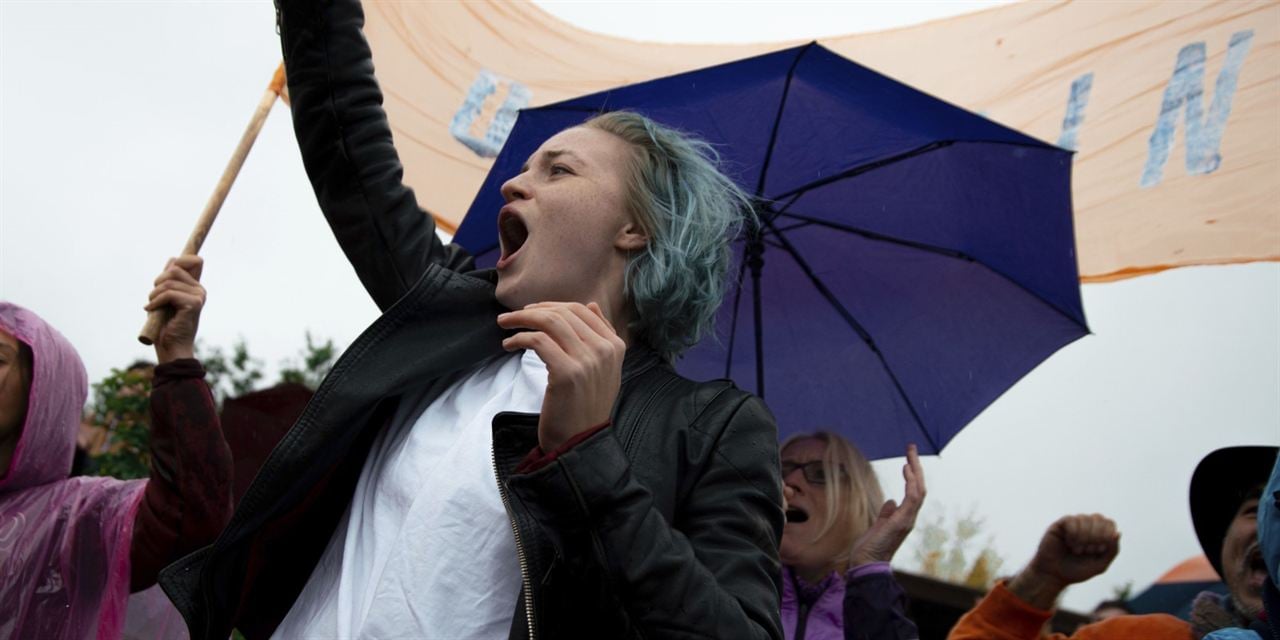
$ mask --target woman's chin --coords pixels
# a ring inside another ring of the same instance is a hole
[[[507,309],[514,310],[518,310],[535,301],[527,300],[515,276],[505,276],[500,275],[496,287],[495,296],[500,305]]]
[[[786,565],[794,565],[803,563],[805,560],[805,551],[809,548],[797,537],[792,540],[790,536],[785,533],[779,546],[779,557],[782,563]]]

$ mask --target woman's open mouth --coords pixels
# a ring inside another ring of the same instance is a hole
[[[809,514],[801,508],[795,507],[791,507],[786,510],[786,522],[789,524],[796,524],[806,522],[809,518]]]
[[[501,270],[510,264],[528,239],[529,235],[528,229],[523,220],[511,209],[504,207],[500,212],[498,222],[501,253],[496,267]]]

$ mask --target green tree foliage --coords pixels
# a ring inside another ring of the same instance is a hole
[[[289,382],[302,384],[313,390],[317,389],[323,379],[331,369],[337,357],[337,350],[332,340],[327,340],[322,344],[316,344],[308,331],[305,336],[306,345],[301,354],[301,364],[295,361],[287,360],[282,365],[280,376],[281,382]]]
[[[225,399],[240,396],[255,390],[264,376],[262,370],[263,362],[250,356],[247,345],[241,338],[235,342],[229,354],[219,347],[207,347],[202,343],[197,346],[197,355],[206,370],[206,379],[219,406]]]
[[[107,377],[92,385],[92,400],[86,421],[105,430],[107,439],[99,451],[90,451],[89,473],[126,479],[143,478],[149,476],[149,403],[151,387],[151,368],[136,365],[128,370],[114,369]],[[262,361],[251,356],[246,343],[239,339],[229,351],[216,347],[197,346],[197,355],[207,372],[206,379],[219,407],[225,399],[237,397],[256,390],[265,377]],[[296,359],[290,358],[281,363],[279,383],[294,382],[303,384],[314,390],[324,378],[336,359],[338,351],[331,339],[319,344],[308,331],[305,346]]]
[[[93,402],[90,408],[89,422],[104,428],[107,433],[106,450],[93,456],[94,470],[97,475],[111,476],[123,479],[144,478],[148,476],[150,462],[149,447],[149,398],[151,387],[151,372],[149,368],[140,367],[127,370],[113,369],[110,375],[93,385]]]

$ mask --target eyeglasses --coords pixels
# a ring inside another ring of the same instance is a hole
[[[825,485],[827,482],[827,476],[821,460],[816,460],[805,463],[801,463],[790,461],[781,461],[781,473],[784,480],[793,472],[798,469],[802,470],[802,475],[807,482],[814,485]],[[837,467],[837,470],[843,473],[843,468]]]

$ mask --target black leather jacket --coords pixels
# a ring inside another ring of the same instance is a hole
[[[293,428],[270,455],[217,542],[165,569],[160,581],[189,624],[193,638],[226,638],[234,626],[251,638],[270,636],[296,599],[346,508],[375,434],[385,426],[401,396],[502,352],[493,271],[472,271],[473,261],[460,248],[438,242],[433,223],[401,181],[401,170],[362,33],[363,15],[358,1],[287,0],[280,3],[280,22],[295,126],[306,168],[328,222],[363,283],[385,313],[347,349]],[[511,638],[779,638],[780,567],[777,552],[783,522],[775,422],[761,401],[724,381],[696,383],[679,376],[652,350],[637,345],[629,349],[611,425],[535,472],[516,475],[511,471],[536,443],[537,415],[502,413],[493,418],[494,470],[516,537],[524,586],[513,619]]]

